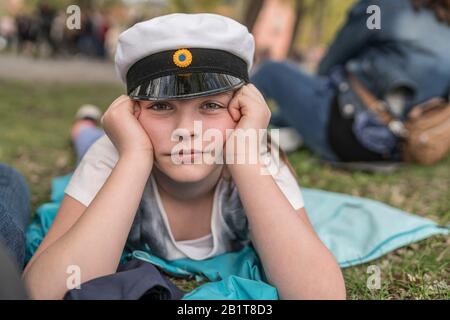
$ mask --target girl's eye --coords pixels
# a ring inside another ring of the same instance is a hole
[[[214,110],[221,109],[222,107],[222,106],[215,103],[207,103],[202,106],[202,109],[210,111],[208,110]]]
[[[172,110],[172,107],[166,104],[161,103],[157,103],[148,107],[148,109],[151,109],[157,111],[161,111]]]

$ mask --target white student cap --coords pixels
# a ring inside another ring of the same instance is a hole
[[[219,93],[237,88],[244,84],[249,82],[249,72],[252,66],[255,47],[254,38],[245,26],[230,18],[214,14],[185,14],[177,13],[158,17],[136,24],[122,33],[119,37],[115,58],[115,66],[118,74],[127,87],[127,93],[132,99],[147,100],[176,99],[189,98]]]

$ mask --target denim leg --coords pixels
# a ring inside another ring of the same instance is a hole
[[[78,162],[79,162],[92,144],[104,134],[103,130],[96,127],[87,127],[81,129],[74,141],[74,145],[77,156]]]
[[[272,113],[270,121],[270,124],[276,127],[280,128],[285,127],[289,127],[289,124],[283,118],[282,112],[279,111],[281,110],[276,110],[278,111],[272,112]]]
[[[0,166],[0,241],[2,241],[20,269],[23,267],[25,251],[25,230],[28,224],[30,215],[30,194],[24,177],[14,169],[1,163]]]
[[[332,150],[328,142],[327,131],[330,109],[335,92],[333,88],[329,83],[328,79],[309,75],[304,72],[297,66],[290,62],[284,62],[266,61],[257,67],[251,77],[251,82],[261,91],[265,98],[274,100],[278,106],[279,110],[271,122],[273,125],[286,124],[291,127],[295,128],[304,140],[305,145],[320,156],[328,160],[336,160],[337,157]]]
[[[14,261],[11,258],[10,252],[0,243],[0,300],[24,300],[28,299],[26,290],[23,282],[20,276],[21,272]]]

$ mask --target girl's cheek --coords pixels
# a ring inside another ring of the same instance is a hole
[[[141,116],[139,121],[144,129],[151,140],[155,150],[159,150],[159,144],[169,140],[170,139],[170,135],[172,131],[172,126],[166,122],[159,119],[154,118],[146,116]]]
[[[232,120],[231,116],[229,117],[224,117],[218,121],[207,121],[209,120],[204,121],[203,126],[203,130],[204,132],[209,129],[219,131],[222,137],[223,142],[225,142],[228,136],[232,130],[236,127],[237,123]]]

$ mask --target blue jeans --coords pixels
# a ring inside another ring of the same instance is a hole
[[[23,268],[24,257],[25,253],[25,229],[28,224],[30,215],[30,194],[24,177],[14,169],[4,164],[0,164],[0,240],[5,246],[9,254],[16,264],[19,269]]]
[[[79,163],[84,155],[92,144],[105,133],[103,130],[96,127],[87,127],[81,129],[76,138],[74,142],[74,146],[77,157],[77,162]]]
[[[8,252],[11,257],[16,263],[18,268],[22,270],[24,262],[26,240],[25,242],[25,231],[29,222],[30,212],[30,194],[24,177],[14,169],[4,164],[0,164],[0,241],[5,245]],[[79,134],[74,142],[75,151],[79,162],[89,148],[98,138],[104,134],[103,130],[93,127],[81,129]]]
[[[274,100],[278,106],[278,110],[272,115],[271,124],[278,127],[294,127],[302,137],[306,146],[315,153],[324,159],[336,161],[338,158],[332,150],[328,142],[327,133],[328,122],[333,99],[336,93],[335,90],[328,79],[324,77],[318,77],[309,75],[304,72],[296,65],[290,62],[277,62],[268,60],[262,63],[256,69],[251,76],[251,82],[261,91],[265,98]]]

